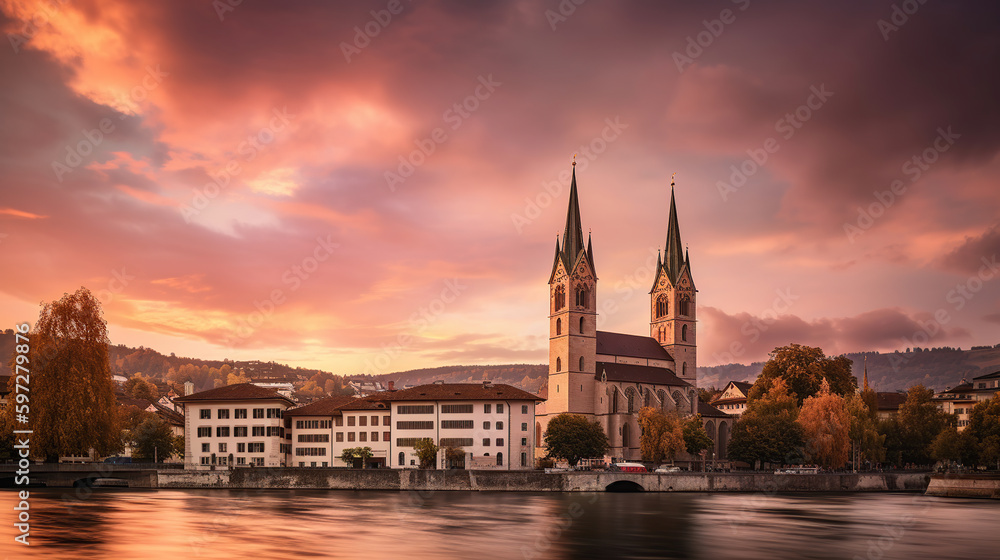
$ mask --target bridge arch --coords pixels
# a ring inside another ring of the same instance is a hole
[[[635,482],[627,480],[618,480],[607,485],[605,489],[606,492],[643,492],[644,488],[639,484]]]

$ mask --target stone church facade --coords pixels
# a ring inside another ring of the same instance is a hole
[[[597,331],[598,281],[591,238],[584,241],[574,163],[565,229],[561,240],[557,240],[549,283],[549,368],[547,401],[539,407],[536,429],[536,441],[543,445],[542,435],[549,419],[563,412],[579,414],[596,421],[604,428],[610,442],[609,458],[617,460],[640,460],[638,409],[648,406],[679,412],[683,416],[700,413],[716,445],[713,458],[724,459],[726,442],[719,439],[720,428],[727,435],[733,421],[730,416],[698,400],[696,381],[697,319],[696,290],[691,271],[689,255],[683,249],[672,186],[665,248],[657,264],[650,292],[649,336]]]

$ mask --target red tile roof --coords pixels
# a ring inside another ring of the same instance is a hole
[[[181,397],[175,398],[175,402],[184,403],[193,402],[216,401],[263,400],[280,400],[292,405],[294,402],[273,390],[259,387],[250,383],[243,383],[220,387]]]
[[[671,356],[654,338],[647,336],[640,336],[617,333],[598,331],[596,339],[597,354],[636,357],[642,358],[674,361]]]
[[[670,369],[657,367],[606,362],[597,362],[595,376],[599,381],[605,373],[607,381],[627,382],[689,387],[689,383],[681,379]]]
[[[897,410],[905,401],[907,397],[906,393],[892,392],[879,392],[876,394],[877,400],[877,410]]]
[[[443,384],[435,383],[417,386],[407,389],[379,392],[365,397],[365,400],[376,402],[451,400],[526,400],[537,401],[544,400],[538,396],[506,384]]]
[[[343,410],[360,410],[379,409],[378,404],[364,399],[348,396],[333,396],[321,399],[312,403],[285,411],[283,416],[333,416],[340,415]]]

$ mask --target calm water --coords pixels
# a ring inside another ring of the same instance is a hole
[[[160,491],[104,490],[78,497],[73,490],[31,491],[31,547],[15,544],[13,522],[0,523],[0,554],[10,558],[263,558],[382,558],[405,559],[456,558],[708,558],[901,558],[995,558],[1000,556],[1000,502],[933,498],[910,494],[820,495],[681,494],[538,494],[439,492],[433,493],[321,491]],[[16,494],[4,490],[0,495],[2,515],[11,520]]]

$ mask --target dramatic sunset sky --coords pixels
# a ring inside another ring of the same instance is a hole
[[[665,243],[670,177],[675,171],[682,240],[688,245],[699,296],[699,365],[760,360],[775,346],[796,342],[821,346],[827,353],[1000,343],[1000,228],[1000,87],[1000,11],[995,3],[930,1],[761,2],[438,1],[318,2],[117,2],[0,0],[0,22],[10,43],[0,48],[0,261],[0,325],[36,320],[39,304],[85,286],[101,298],[113,341],[193,357],[273,360],[340,373],[382,373],[432,365],[544,362],[547,358],[547,285],[555,239],[565,221],[570,163],[576,153],[583,226],[593,233],[602,329],[648,335],[648,293],[656,250]]]

